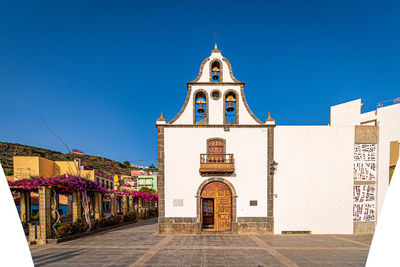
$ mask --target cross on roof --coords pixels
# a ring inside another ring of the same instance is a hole
[[[218,51],[217,46],[217,36],[220,35],[216,33],[212,34],[214,35],[215,47],[214,51]]]

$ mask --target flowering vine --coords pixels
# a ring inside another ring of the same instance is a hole
[[[32,177],[28,179],[25,179],[13,181],[8,181],[11,190],[20,190],[31,191],[36,190],[40,187],[44,186],[50,188],[55,191],[62,194],[71,194],[76,191],[83,192],[81,191],[101,192],[104,196],[108,196],[111,194],[115,194],[118,199],[124,195],[132,196],[143,199],[144,202],[158,202],[158,195],[147,191],[120,191],[107,189],[102,187],[95,181],[87,180],[83,178],[70,175],[59,175],[54,177],[49,178],[41,177]]]

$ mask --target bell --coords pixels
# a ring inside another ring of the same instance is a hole
[[[218,72],[216,71],[215,71],[212,77],[213,80],[218,80],[219,78]]]
[[[203,104],[200,103],[198,108],[197,111],[199,113],[204,113],[205,109],[204,111]]]
[[[231,112],[234,111],[234,107],[232,102],[228,102],[228,106],[226,110],[227,112]]]
[[[228,102],[234,102],[235,100],[234,96],[230,95],[226,98],[227,103]]]

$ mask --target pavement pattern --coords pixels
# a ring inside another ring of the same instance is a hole
[[[35,245],[30,247],[35,266],[185,266],[332,266],[365,266],[372,235],[240,235],[228,234],[224,235],[212,234],[190,235],[158,235],[157,218],[121,227],[59,244],[42,246]]]

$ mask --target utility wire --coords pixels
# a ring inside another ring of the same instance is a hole
[[[150,159],[146,159],[132,160],[131,162],[145,161],[154,160],[159,158],[148,158]]]
[[[69,152],[71,154],[72,154],[71,151],[65,142],[54,132],[42,117],[39,113],[37,114],[42,121],[45,125],[51,132],[52,133],[62,142]]]

